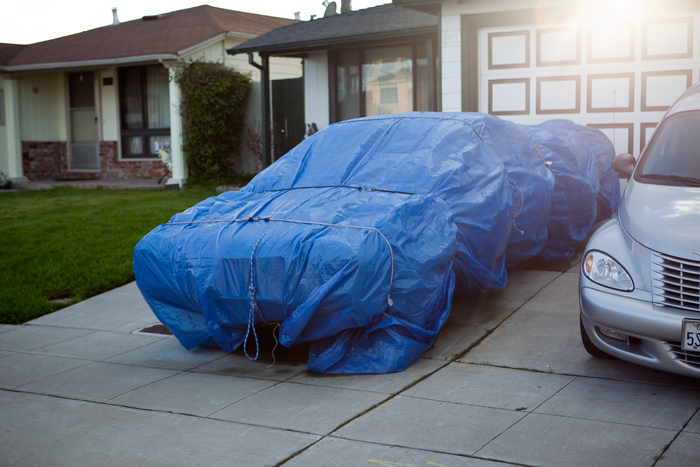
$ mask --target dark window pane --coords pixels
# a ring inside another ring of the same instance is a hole
[[[700,134],[697,130],[700,125],[700,112],[682,112],[667,119],[660,128],[655,129],[655,138],[651,141],[652,146],[646,150],[638,168],[636,172],[636,177],[641,177],[645,181],[652,181],[656,180],[660,183],[666,183],[658,176],[675,177],[690,177],[700,180]]]
[[[129,158],[157,158],[154,142],[159,141],[164,142],[170,139],[170,115],[169,82],[167,70],[159,65],[139,67],[127,67],[119,69],[121,123],[122,157]]]
[[[359,51],[347,51],[338,54],[337,67],[337,118],[341,121],[360,117],[360,82]]]
[[[122,128],[127,129],[143,129],[143,108],[142,95],[141,68],[128,68],[120,71],[122,79],[120,85],[120,94],[122,98]]]
[[[69,74],[69,100],[70,108],[95,108],[93,77],[93,72],[83,72],[81,73],[73,73]]]

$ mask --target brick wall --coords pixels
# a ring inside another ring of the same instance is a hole
[[[99,148],[101,164],[101,179],[138,179],[159,178],[168,172],[163,163],[158,159],[151,161],[135,161],[119,160],[118,153],[118,145],[116,141],[102,141]]]
[[[24,176],[31,180],[86,180],[109,179],[140,179],[159,178],[165,174],[167,170],[160,160],[146,161],[137,161],[119,160],[118,153],[118,143],[114,141],[101,141],[99,147],[101,172],[94,172],[68,171],[67,142],[22,142],[22,159]]]
[[[52,179],[56,180],[61,178],[61,174],[65,173],[67,169],[66,162],[67,144],[64,142],[22,142],[22,164],[24,176],[31,180],[48,180]]]

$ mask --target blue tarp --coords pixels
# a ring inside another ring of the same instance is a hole
[[[490,147],[503,163],[507,172],[513,204],[512,220],[513,226],[510,234],[506,256],[506,266],[512,267],[523,261],[538,255],[548,241],[547,231],[551,201],[555,182],[553,174],[548,168],[545,160],[525,132],[516,124],[487,114],[469,113],[462,116],[475,130],[478,135]]]
[[[620,195],[618,175],[612,169],[612,160],[614,156],[614,147],[607,137],[598,129],[577,125],[567,120],[552,120],[533,126],[521,126],[537,149],[549,163],[555,180],[548,229],[548,241],[539,256],[549,261],[559,261],[571,259],[575,253],[577,245],[583,241],[591,230],[596,221],[610,217],[618,208]]]
[[[153,230],[134,249],[134,267],[138,287],[160,321],[189,349],[199,345],[217,345],[229,352],[242,346],[251,358],[257,355],[255,324],[273,322],[280,323],[280,342],[286,346],[310,341],[309,370],[328,373],[383,373],[403,370],[430,347],[449,314],[453,291],[478,292],[506,286],[506,267],[536,255],[552,243],[550,201],[556,204],[557,175],[571,159],[586,178],[598,163],[591,149],[588,165],[577,160],[585,151],[575,129],[522,128],[489,115],[478,114],[413,113],[343,121],[311,136],[237,192],[229,192],[196,205]],[[566,154],[549,169],[545,163],[555,149]],[[597,198],[599,182],[591,178],[591,190]]]

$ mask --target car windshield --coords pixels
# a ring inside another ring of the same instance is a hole
[[[645,183],[700,187],[700,110],[691,112],[683,112],[670,117],[657,129],[657,133],[652,140],[648,149],[644,154],[635,173],[635,180]]]

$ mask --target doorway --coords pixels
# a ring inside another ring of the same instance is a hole
[[[278,159],[292,149],[304,139],[305,132],[304,95],[304,85],[303,78],[292,78],[272,81],[272,107],[274,159]]]
[[[98,136],[98,119],[96,111],[94,72],[79,72],[68,74],[69,100],[69,125],[68,166],[69,170],[91,170],[100,169]]]

